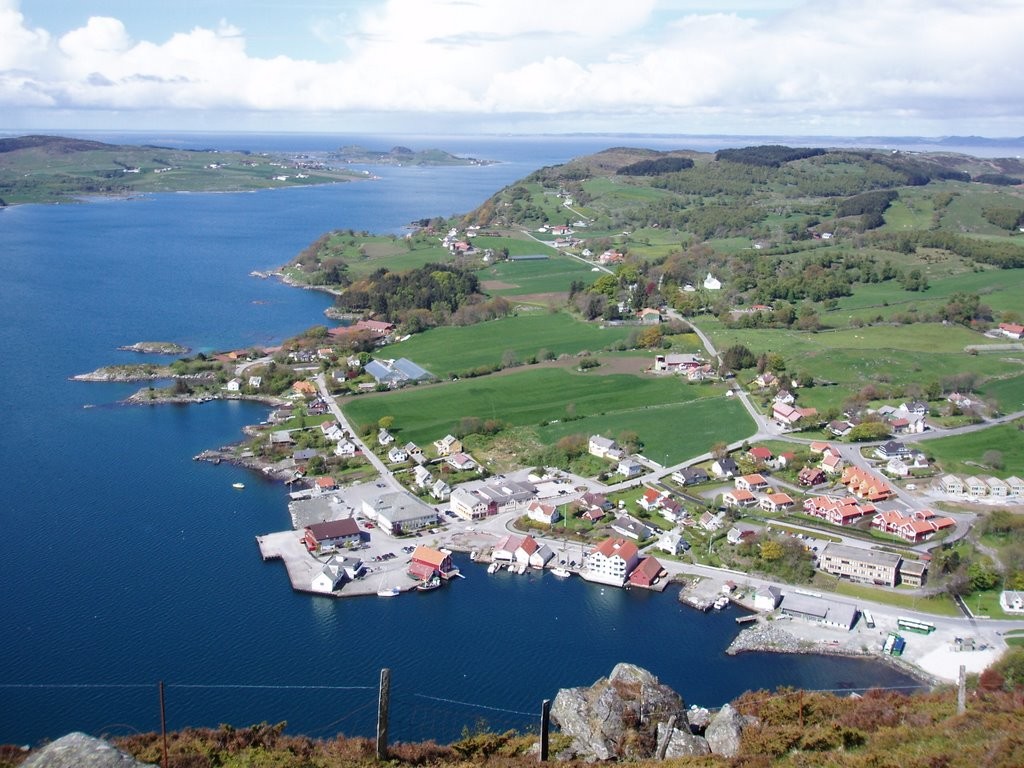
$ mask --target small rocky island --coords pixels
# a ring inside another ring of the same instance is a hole
[[[185,355],[190,352],[190,348],[173,342],[146,341],[142,341],[129,345],[118,346],[118,351],[124,351],[135,352],[145,354],[153,354],[175,356]]]

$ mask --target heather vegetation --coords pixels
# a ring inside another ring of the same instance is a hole
[[[1024,649],[1015,649],[969,685],[966,712],[958,715],[955,690],[948,688],[910,696],[897,691],[871,690],[858,697],[790,689],[748,692],[731,704],[739,713],[757,718],[759,725],[745,728],[736,757],[707,756],[674,758],[664,761],[630,759],[630,765],[717,766],[739,768],[866,768],[870,766],[909,768],[1015,768],[1024,763],[1024,739],[1020,734],[1021,687],[1024,683]],[[379,765],[372,739],[339,736],[327,740],[288,734],[283,723],[244,727],[221,726],[217,729],[189,729],[168,734],[169,768],[211,768],[215,766],[277,766],[281,768],[355,768]],[[459,739],[446,745],[433,742],[393,744],[388,751],[388,764],[400,768],[405,766],[523,768],[536,765],[536,733],[489,732],[484,723],[465,730]],[[159,764],[163,753],[160,734],[144,733],[115,738],[115,745],[145,762]],[[18,766],[27,756],[15,747],[0,751],[0,767]],[[568,740],[556,732],[551,738],[551,754],[556,756]]]

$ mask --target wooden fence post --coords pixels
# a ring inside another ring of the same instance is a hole
[[[382,668],[380,677],[376,745],[376,756],[378,760],[387,760],[390,690],[390,668]]]
[[[658,747],[657,752],[657,760],[664,760],[670,742],[675,729],[675,725],[677,721],[677,714],[672,714],[666,726],[666,730],[664,739]]]
[[[168,768],[168,754],[167,737],[166,720],[165,697],[165,689],[164,682],[161,680],[158,685],[160,712],[162,747],[162,768]]]
[[[959,669],[958,682],[957,711],[958,714],[964,714],[966,710],[966,669],[965,665],[960,665]]]
[[[540,747],[539,758],[540,762],[546,762],[548,759],[549,745],[549,729],[550,709],[551,701],[547,699],[542,700],[540,728]]]

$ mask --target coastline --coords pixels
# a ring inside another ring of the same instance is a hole
[[[726,655],[734,656],[742,653],[753,652],[805,655],[840,656],[854,658],[863,658],[886,663],[920,681],[922,685],[932,688],[949,682],[901,658],[870,650],[865,647],[859,649],[820,640],[816,641],[799,637],[783,628],[776,623],[759,616],[756,624],[741,631],[725,651]]]

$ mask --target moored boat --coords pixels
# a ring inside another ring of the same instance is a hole
[[[559,577],[564,578],[571,576],[571,571],[561,567],[556,567],[552,569],[552,574]]]
[[[430,591],[438,588],[442,586],[442,581],[436,574],[430,578],[419,583],[416,588],[419,591]]]
[[[378,590],[376,594],[380,597],[392,597],[400,595],[400,590],[396,587],[391,587],[389,588],[383,588]]]

